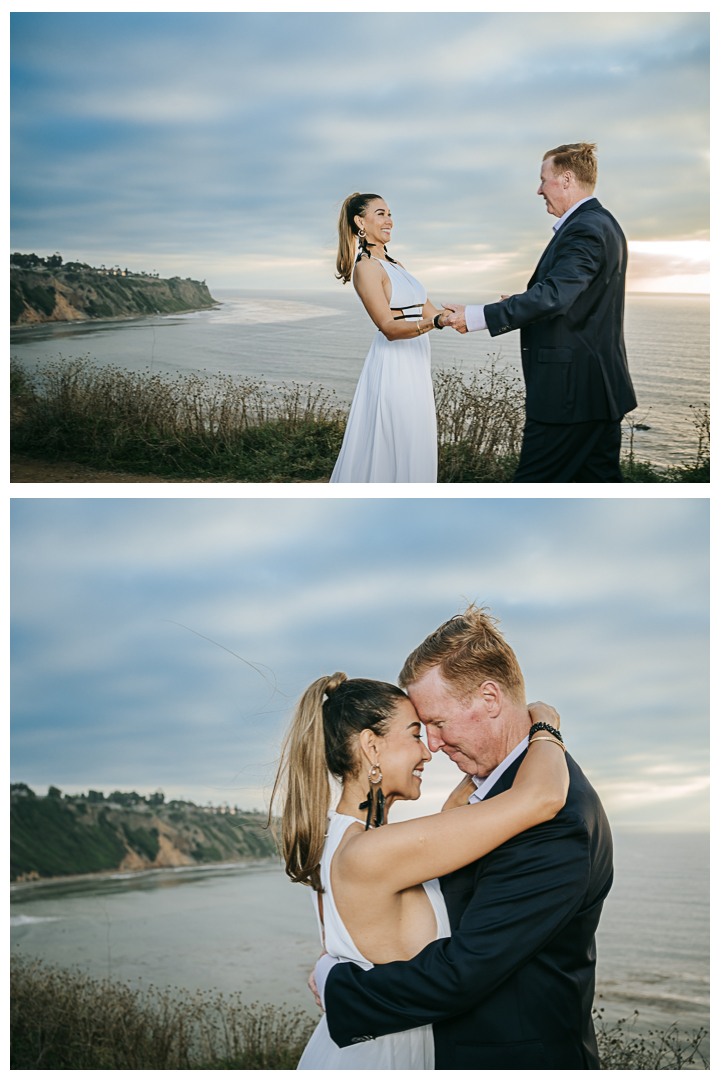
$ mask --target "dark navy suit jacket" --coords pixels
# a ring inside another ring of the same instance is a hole
[[[595,420],[617,420],[637,406],[628,368],[623,335],[625,280],[628,256],[625,237],[616,219],[594,198],[577,207],[549,242],[527,287],[527,291],[484,308],[485,320],[492,337],[520,328],[523,370],[526,384],[526,414],[529,419],[547,423],[577,423]]]
[[[612,838],[599,798],[569,754],[570,787],[565,807],[553,820],[526,831],[477,861],[442,879],[453,935],[430,944],[410,961],[379,965],[366,972],[351,963],[336,964],[329,974],[324,997],[331,1037],[340,1046],[427,1024],[435,1024],[436,1069],[599,1069],[592,1015],[595,967],[595,934],[603,902],[612,884]],[[487,799],[510,787],[524,754],[503,773]]]

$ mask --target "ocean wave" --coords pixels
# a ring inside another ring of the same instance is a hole
[[[10,916],[10,927],[39,923],[59,921],[64,918],[63,916],[49,917],[29,916],[27,915],[20,914]]]
[[[206,317],[209,322],[231,324],[261,324],[290,322],[314,318],[340,315],[344,313],[336,308],[323,307],[295,301],[246,299],[223,302],[221,308],[209,312]]]
[[[682,1006],[690,1004],[703,1008],[709,1008],[710,1002],[709,996],[705,997],[669,992],[652,992],[632,987],[625,989],[611,989],[599,986],[597,997],[603,1001],[612,1001],[635,1002],[650,1005],[664,1006],[673,1005]]]

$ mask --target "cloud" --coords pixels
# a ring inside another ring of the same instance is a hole
[[[651,499],[568,500],[462,499],[186,499],[22,500],[13,500],[13,778],[39,786],[156,789],[212,793],[237,791],[237,799],[255,800],[270,781],[283,721],[293,701],[312,679],[332,670],[393,680],[410,649],[470,599],[491,605],[524,668],[529,695],[551,701],[561,712],[572,751],[601,786],[623,821],[661,820],[665,810],[648,793],[686,788],[706,772],[707,714],[707,501]],[[424,808],[434,808],[455,781],[454,765],[438,758],[426,775]],[[699,828],[702,790],[669,800]]]
[[[200,275],[213,286],[293,287],[301,271],[305,287],[331,287],[336,207],[349,190],[380,190],[396,213],[396,242],[411,265],[441,268],[443,282],[496,291],[503,281],[526,277],[549,234],[549,221],[534,193],[543,150],[569,138],[590,137],[600,145],[600,196],[635,240],[702,238],[708,230],[708,19],[706,13],[426,13],[193,13],[16,13],[13,17],[13,247],[126,265]],[[562,125],[553,107],[561,80],[572,80],[572,94],[562,97]],[[488,251],[477,258],[479,241]]]
[[[710,293],[710,242],[705,240],[689,240],[685,241],[629,241],[628,290],[638,292]]]

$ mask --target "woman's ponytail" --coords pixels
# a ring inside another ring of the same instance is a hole
[[[369,729],[379,737],[387,733],[389,718],[406,695],[396,686],[375,680],[349,679],[342,671],[319,679],[305,691],[297,706],[283,744],[278,772],[270,800],[269,823],[276,837],[272,813],[275,800],[282,801],[282,848],[287,874],[292,881],[309,885],[321,893],[320,866],[331,802],[330,775],[343,784],[347,778],[358,775],[359,762],[357,740],[363,730]]]
[[[341,209],[338,224],[338,235],[339,239],[336,266],[337,271],[336,278],[342,280],[343,284],[348,283],[351,278],[355,260],[356,240],[358,233],[355,217],[364,215],[370,203],[381,198],[375,194],[356,192],[346,198]]]
[[[281,788],[285,791],[282,819],[282,849],[288,876],[295,882],[309,884],[318,892],[322,891],[319,870],[331,801],[331,793],[324,735],[323,700],[348,678],[344,673],[338,672],[331,676],[318,679],[305,691],[298,705],[282,749],[280,766],[270,801],[270,813],[277,793]]]

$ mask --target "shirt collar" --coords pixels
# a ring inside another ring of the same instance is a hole
[[[476,790],[472,797],[473,801],[484,799],[496,782],[509,767],[528,747],[529,736],[526,736],[506,757],[487,777],[483,778],[476,776],[472,777]]]
[[[584,203],[596,197],[592,195],[582,199],[577,202],[564,213],[552,227],[555,233],[558,231],[572,213]]]

